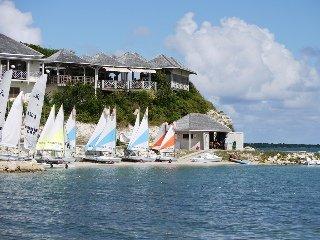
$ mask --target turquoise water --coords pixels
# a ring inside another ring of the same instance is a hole
[[[53,170],[41,173],[0,174],[0,239],[320,239],[320,167],[292,166],[238,166],[204,167],[193,168],[187,167],[139,167],[104,167],[84,169]]]

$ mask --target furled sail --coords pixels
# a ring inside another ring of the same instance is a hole
[[[101,134],[97,142],[96,146],[96,150],[101,151],[107,151],[113,153],[116,147],[116,109],[114,109],[112,115],[110,116],[109,114],[107,117],[107,122],[104,129]]]
[[[76,111],[74,107],[66,123],[66,150],[70,152],[75,152],[76,144]]]
[[[7,147],[17,147],[20,141],[21,133],[22,120],[23,110],[23,92],[21,91],[14,101],[2,129],[2,141],[1,139],[0,145]]]
[[[1,138],[2,134],[1,134],[3,126],[5,122],[5,118],[7,103],[9,95],[10,87],[12,79],[12,70],[10,70],[5,72],[2,79],[1,78],[0,87],[0,140],[1,142]]]
[[[110,110],[105,108],[102,113],[99,120],[97,125],[94,131],[85,147],[86,151],[90,151],[94,150],[98,140],[106,124],[107,118],[107,117],[110,113]]]
[[[134,140],[131,145],[129,143],[128,149],[131,150],[147,150],[149,147],[149,135],[148,116],[148,108],[147,108],[145,113],[138,130],[134,137]]]
[[[34,86],[29,99],[28,106],[25,119],[25,130],[24,147],[27,149],[31,150],[35,148],[37,143],[37,140],[39,136],[39,128],[42,110],[45,93],[47,79],[47,75],[43,74],[37,81]]]
[[[139,128],[140,124],[140,109],[136,109],[135,113],[133,114],[136,114],[136,118],[134,127],[131,133],[130,140],[127,148],[130,150],[132,150],[132,144],[135,142]]]
[[[45,149],[43,150],[60,151],[64,151],[65,147],[65,142],[64,123],[64,116],[63,105],[61,105],[61,106],[56,117],[52,128],[50,129],[47,142],[45,145]]]
[[[154,149],[158,149],[160,147],[163,140],[166,134],[168,124],[166,122],[160,125],[159,130],[155,139],[152,145],[153,150]]]
[[[171,125],[164,138],[159,148],[160,150],[165,151],[174,151],[175,145],[175,133],[173,125]]]

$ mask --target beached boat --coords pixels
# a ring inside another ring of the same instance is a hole
[[[191,159],[192,162],[203,163],[222,162],[222,158],[218,156],[217,156],[213,153],[205,153],[203,154],[202,154],[198,156]]]
[[[142,120],[140,124],[140,111],[136,109],[137,115],[134,127],[131,134],[130,141],[125,152],[125,154],[121,161],[132,162],[152,162],[156,160],[158,156],[152,151],[150,151],[149,146],[149,137],[148,114],[148,108],[147,108],[144,115]]]
[[[102,163],[111,163],[120,162],[121,158],[116,156],[116,109],[113,110],[112,114],[110,114],[110,109],[104,109],[97,125],[94,132],[90,138],[86,146],[86,150],[85,157],[82,159],[85,161],[97,162]]]
[[[312,166],[319,165],[320,167],[320,160],[312,159],[308,157],[303,163],[303,165],[308,165]]]
[[[229,161],[241,164],[250,165],[252,164],[252,162],[248,160],[233,158],[229,158]]]
[[[165,124],[163,137],[158,138],[163,140],[159,141],[159,140],[155,143],[160,145],[156,146],[154,144],[154,148],[158,150],[160,154],[159,154],[156,161],[161,162],[166,162],[164,161],[170,162],[177,161],[177,159],[175,157],[175,137],[174,124],[170,125],[168,130],[165,130],[169,127],[167,126],[169,125]],[[160,127],[160,131],[163,131],[162,127],[161,129]]]

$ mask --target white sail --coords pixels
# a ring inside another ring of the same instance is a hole
[[[75,152],[76,144],[76,111],[74,107],[66,123],[66,150],[70,152]]]
[[[65,142],[64,123],[64,116],[63,105],[61,105],[55,120],[53,126],[50,130],[48,135],[48,139],[46,144],[45,145],[44,150],[59,151],[64,151],[65,147]]]
[[[9,95],[10,87],[12,79],[12,70],[10,70],[5,72],[2,79],[1,78],[0,89],[0,140],[1,142],[1,138],[2,134],[1,135],[2,130],[5,120],[5,118],[7,103]]]
[[[171,125],[164,138],[159,148],[160,150],[168,152],[174,151],[175,147],[175,131],[173,125]]]
[[[49,138],[50,128],[51,130],[54,124],[55,118],[55,105],[53,105],[51,109],[48,117],[44,127],[41,133],[37,143],[36,146],[36,150],[44,150]]]
[[[136,134],[134,139],[135,139],[130,146],[129,150],[147,150],[149,147],[149,135],[148,116],[148,108],[147,108],[145,113],[138,130]]]
[[[107,117],[109,114],[109,110],[105,108],[102,113],[99,120],[97,125],[94,131],[85,147],[86,151],[94,150],[94,149],[101,134],[106,124],[107,118]]]
[[[7,147],[17,147],[20,141],[21,133],[22,120],[23,110],[23,92],[21,91],[14,101],[11,108],[3,127],[2,132],[2,141],[1,139],[0,145]]]
[[[127,148],[130,150],[132,150],[132,145],[135,141],[137,137],[138,129],[139,131],[140,121],[140,109],[136,109],[135,113],[136,113],[137,116],[136,117],[135,124],[133,129],[131,133],[130,140]]]
[[[39,136],[39,128],[42,110],[45,93],[47,78],[47,74],[43,74],[37,81],[34,86],[29,99],[28,106],[25,119],[25,130],[24,147],[27,149],[31,150],[35,148],[37,143],[37,140]]]
[[[100,135],[96,145],[96,150],[99,151],[107,151],[113,153],[116,147],[116,111],[114,108],[112,115],[107,116],[107,122],[104,129]]]

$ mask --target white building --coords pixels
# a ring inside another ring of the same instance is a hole
[[[243,132],[229,132],[227,135],[225,142],[226,150],[243,150],[244,146],[244,136]]]

